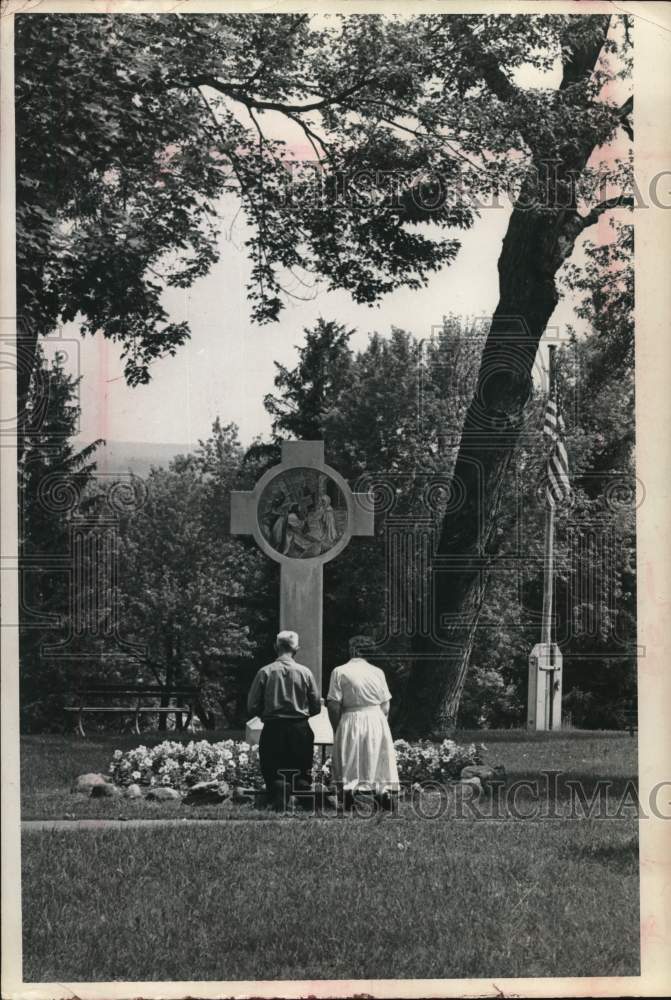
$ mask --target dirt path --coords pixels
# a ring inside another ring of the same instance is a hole
[[[242,819],[219,819],[185,818],[161,818],[153,819],[133,818],[125,820],[118,819],[40,820],[30,820],[22,821],[21,826],[23,831],[32,832],[51,830],[66,830],[70,831],[132,828],[189,825],[209,825],[245,822],[256,823],[260,820],[246,818]]]

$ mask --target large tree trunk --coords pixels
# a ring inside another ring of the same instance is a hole
[[[453,512],[441,526],[436,554],[432,565],[433,585],[432,634],[417,639],[411,684],[412,698],[405,721],[408,732],[443,735],[454,726],[495,543],[493,532],[500,494],[522,422],[524,407],[531,392],[531,375],[538,344],[558,300],[552,268],[542,251],[544,222],[525,211],[515,209],[498,264],[502,293],[483,352],[476,391],[467,411],[452,482]]]
[[[555,279],[559,267],[572,251],[579,233],[599,216],[583,218],[576,211],[574,187],[591,154],[604,138],[596,130],[583,138],[581,145],[546,151],[532,160],[504,239],[498,264],[500,297],[483,350],[475,393],[468,408],[453,476],[453,490],[450,512],[439,527],[436,552],[431,569],[433,586],[432,635],[417,637],[403,725],[408,735],[445,736],[454,728],[490,566],[495,553],[495,519],[499,500],[532,387],[532,370],[540,340],[559,299]],[[599,29],[587,49],[583,43],[567,59],[561,88],[569,88],[593,71],[608,30],[608,17],[597,19]]]

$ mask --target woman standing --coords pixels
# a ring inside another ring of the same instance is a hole
[[[347,801],[356,789],[369,790],[389,800],[388,792],[398,791],[399,781],[393,742],[387,719],[391,697],[383,670],[353,654],[348,662],[335,668],[331,676],[327,700],[328,713],[335,734],[333,752],[333,777],[343,790]],[[350,653],[355,653],[363,638],[358,637],[350,641]]]

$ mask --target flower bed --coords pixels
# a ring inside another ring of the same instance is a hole
[[[214,744],[206,740],[192,741],[187,744],[167,740],[152,748],[139,746],[125,753],[115,750],[109,769],[113,782],[121,787],[135,783],[142,786],[168,786],[182,791],[200,782],[214,780],[226,783],[232,787],[263,788],[263,780],[260,772],[258,746],[228,739]],[[411,743],[398,739],[394,744],[396,750],[400,781],[402,785],[422,784],[432,780],[442,782],[458,778],[463,766],[482,763],[484,746],[480,744],[459,745],[448,739],[439,744],[426,741]],[[313,774],[316,780],[329,781],[331,776],[331,759],[321,763],[321,751],[316,749]]]
[[[485,748],[483,744],[474,744],[460,745],[451,740],[444,740],[441,744],[428,741],[421,741],[410,743],[404,740],[396,740],[394,743],[400,780],[402,785],[422,784],[429,781],[444,782],[460,778],[461,771],[465,766],[482,764]]]
[[[186,744],[168,740],[152,748],[141,745],[125,753],[116,749],[109,769],[113,781],[119,786],[127,786],[133,783],[146,786],[164,785],[177,789],[187,789],[200,782],[215,780],[227,783],[233,787],[263,788],[263,782],[259,767],[258,746],[252,746],[243,741],[229,740],[213,743],[206,740],[192,741]]]

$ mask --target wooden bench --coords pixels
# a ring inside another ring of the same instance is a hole
[[[174,686],[169,690],[159,685],[110,685],[88,686],[77,690],[73,699],[73,703],[64,707],[66,712],[76,714],[76,726],[81,736],[85,737],[83,718],[85,713],[118,714],[133,715],[135,732],[140,735],[140,715],[147,714],[167,715],[174,714],[177,728],[190,728],[193,732],[193,721],[198,694],[198,689],[191,686]],[[109,702],[123,700],[124,704],[109,704]],[[186,715],[186,723],[182,721],[182,715]],[[169,703],[161,705],[160,701],[167,701]],[[149,704],[150,700],[159,704]]]

